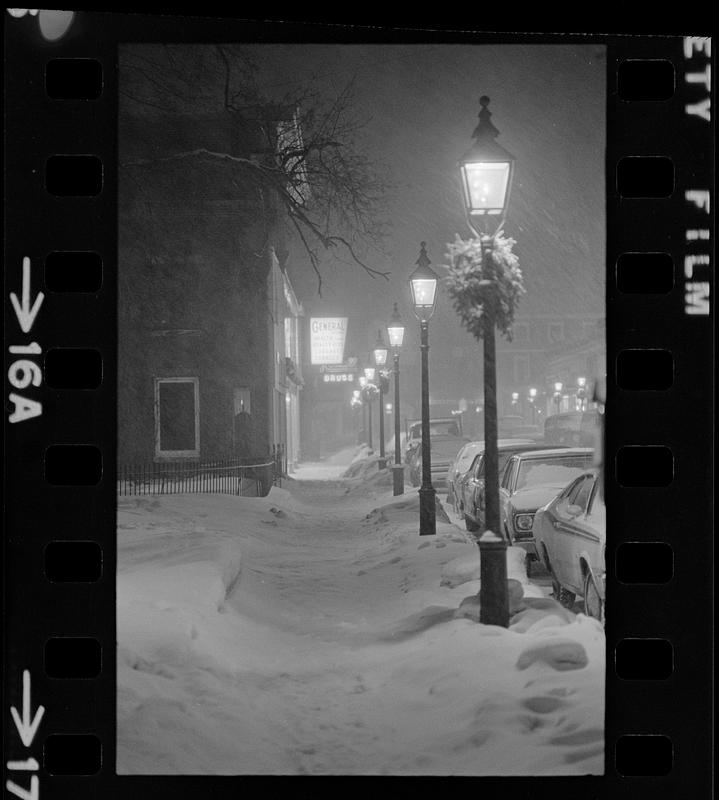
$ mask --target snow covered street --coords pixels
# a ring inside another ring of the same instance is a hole
[[[463,775],[602,774],[603,758],[605,634],[597,621],[565,611],[545,595],[547,589],[527,582],[521,551],[510,547],[507,562],[517,609],[509,630],[477,624],[465,599],[478,594],[478,550],[459,527],[438,517],[436,537],[418,537],[418,494],[408,486],[406,495],[393,497],[389,475],[380,476],[372,464],[354,478],[339,478],[353,453],[344,453],[333,461],[306,466],[264,499],[204,494],[120,498],[118,514],[118,772],[122,774],[310,774]]]

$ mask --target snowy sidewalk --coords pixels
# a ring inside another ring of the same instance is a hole
[[[472,775],[601,773],[603,766],[604,635],[596,621],[580,616],[525,611],[510,630],[481,625],[456,613],[462,600],[478,592],[472,571],[477,549],[454,524],[438,520],[437,537],[418,537],[418,500],[416,490],[394,499],[389,488],[338,478],[346,464],[327,463],[298,470],[308,481],[291,480],[265,498],[185,495],[120,500],[118,540],[118,772],[141,774],[392,774]],[[526,586],[527,593],[542,596],[537,587]]]

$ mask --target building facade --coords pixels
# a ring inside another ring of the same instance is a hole
[[[241,164],[256,158],[268,158],[266,136],[260,138],[256,118],[249,122],[233,114],[165,116],[155,113],[120,113],[119,234],[118,261],[119,329],[118,460],[122,463],[177,460],[264,459],[272,449],[282,445],[290,459],[297,457],[299,434],[298,394],[302,385],[299,354],[300,318],[302,311],[277,252],[288,255],[272,197]],[[201,155],[182,156],[202,149],[227,154],[239,164]],[[278,122],[270,117],[261,132],[277,130]]]

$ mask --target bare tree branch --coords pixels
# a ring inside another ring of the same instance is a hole
[[[264,99],[255,82],[256,68],[243,46],[152,45],[133,48],[120,67],[128,80],[123,81],[123,100],[130,114],[174,114],[186,117],[196,114],[230,114],[237,130],[248,124],[265,139],[264,154],[225,152],[205,145],[156,156],[138,152],[123,154],[121,169],[133,169],[178,163],[191,159],[209,159],[225,163],[233,170],[246,170],[258,186],[273,190],[307,254],[322,290],[320,250],[333,251],[340,246],[348,255],[351,262],[361,267],[369,276],[388,278],[389,273],[370,265],[363,253],[372,249],[381,252],[384,227],[380,220],[387,189],[386,179],[356,144],[357,135],[365,121],[354,118],[352,109],[353,85],[350,81],[334,98],[326,99],[310,86],[276,100]]]

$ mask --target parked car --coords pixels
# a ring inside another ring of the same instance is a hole
[[[544,440],[546,444],[555,444],[567,446],[581,446],[594,447],[596,443],[597,429],[599,422],[596,410],[578,411],[561,413],[547,417],[544,424]]]
[[[430,418],[429,422],[430,430],[430,438],[450,436],[461,437],[464,442],[469,441],[469,439],[464,437],[462,429],[462,420],[461,415],[451,417],[442,417]],[[405,460],[408,462],[411,455],[421,446],[422,436],[421,428],[422,424],[422,420],[405,420],[406,427],[405,448]]]
[[[524,548],[527,553],[527,568],[529,573],[531,562],[539,559],[533,535],[534,516],[538,509],[552,500],[573,480],[592,467],[593,448],[555,448],[519,453],[511,457],[507,463],[500,481],[500,501],[502,530],[510,544]]]
[[[534,518],[533,531],[536,546],[541,559],[552,577],[554,595],[561,604],[571,608],[577,596],[583,597],[585,613],[604,622],[605,577],[606,511],[600,488],[599,470],[594,469],[585,472],[573,481],[553,500],[537,511]]]
[[[457,501],[459,508],[460,514],[464,519],[466,529],[472,533],[484,528],[484,481],[485,477],[484,450],[475,459],[462,480],[457,484],[458,492]],[[545,449],[545,445],[535,443],[525,439],[499,439],[498,444],[498,474],[501,476],[506,465],[511,456],[519,452],[524,452],[539,449]]]
[[[481,441],[470,441],[461,447],[455,459],[449,467],[447,477],[447,501],[451,504],[456,515],[461,517],[459,500],[461,496],[460,482],[464,479],[473,462],[475,457],[483,451],[485,442]]]
[[[517,425],[512,431],[512,436],[518,439],[529,439],[534,442],[544,442],[544,431],[537,425]]]
[[[508,438],[519,438],[514,436],[516,428],[523,426],[525,422],[523,417],[519,415],[507,415],[498,418],[497,423],[499,437]]]
[[[445,486],[447,482],[448,471],[459,451],[468,441],[465,437],[452,435],[436,435],[430,437],[431,480],[434,487],[439,488]],[[422,449],[421,445],[414,449],[408,457],[407,462],[410,481],[413,486],[420,486],[422,478]]]

